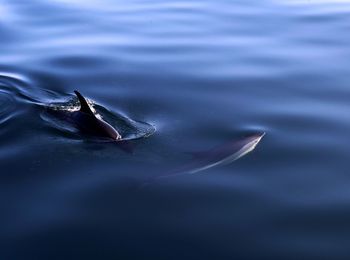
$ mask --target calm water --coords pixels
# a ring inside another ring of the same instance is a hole
[[[1,204],[0,259],[9,259],[350,259],[350,221],[350,1],[319,0],[301,1],[288,0],[186,1],[59,0],[41,1],[0,0],[0,198]],[[134,153],[127,153],[113,144],[98,143],[78,138],[56,128],[42,116],[42,104],[71,100],[74,89],[78,89],[89,98],[112,113],[153,125],[157,130],[152,136],[134,141]],[[266,135],[255,151],[227,166],[214,168],[201,173],[162,179],[145,186],[140,185],[149,177],[186,163],[188,151],[207,149],[247,133],[265,131]]]

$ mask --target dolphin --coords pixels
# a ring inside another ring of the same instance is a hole
[[[95,113],[94,113],[86,100],[79,92],[75,90],[74,92],[79,100],[80,105],[80,109],[76,111],[69,112],[69,116],[65,114],[61,115],[64,119],[68,121],[83,134],[84,134],[101,139],[108,141],[122,141],[122,137],[116,129],[100,117],[97,117]]]
[[[191,153],[194,158],[187,163],[160,175],[153,177],[147,179],[142,185],[142,187],[147,186],[153,183],[158,180],[171,177],[187,174],[193,174],[201,172],[209,169],[215,167],[217,167],[229,164],[237,160],[250,152],[254,150],[266,133],[262,132],[263,133],[257,133],[246,136],[239,139],[232,140],[222,145],[220,145],[209,150],[201,152]]]
[[[251,135],[238,140],[234,140],[229,142],[225,144],[204,152],[195,153],[193,154],[195,159],[191,164],[191,166],[197,166],[192,168],[188,168],[187,173],[193,174],[216,166],[222,165],[226,165],[237,160],[250,152],[254,150],[257,145],[265,135],[265,131],[263,133]]]
[[[155,178],[157,179],[168,177],[185,174],[194,174],[215,167],[229,164],[233,162],[247,154],[255,149],[258,144],[265,135],[265,132],[253,134],[236,140],[233,140],[209,150],[201,152],[192,153],[193,159],[186,164],[179,167],[171,171],[164,175]]]

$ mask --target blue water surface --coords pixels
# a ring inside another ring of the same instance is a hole
[[[0,259],[300,259],[350,259],[350,253],[350,14],[350,1],[346,0],[185,0],[85,0],[0,0]],[[95,142],[74,136],[53,126],[51,121],[43,120],[43,107],[49,103],[71,101],[75,88],[110,113],[152,125],[156,130],[151,136],[132,141],[133,152],[127,152],[113,144]],[[266,132],[266,136],[252,153],[229,165],[210,169],[197,174],[173,176],[142,185],[146,180],[187,162],[189,151],[203,150],[252,132]]]

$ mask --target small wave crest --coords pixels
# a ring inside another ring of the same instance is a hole
[[[28,100],[29,102],[30,98],[26,96],[25,89],[29,89],[26,86],[26,79],[18,74],[10,73],[0,72],[0,125],[4,124],[14,117],[19,114],[21,100]]]

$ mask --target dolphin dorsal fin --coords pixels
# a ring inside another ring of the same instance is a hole
[[[78,98],[80,103],[80,111],[88,114],[94,115],[94,114],[91,109],[86,100],[79,92],[75,90],[74,92]]]

